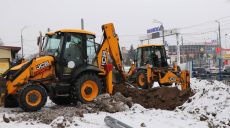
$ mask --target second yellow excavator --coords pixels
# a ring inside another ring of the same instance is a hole
[[[164,45],[150,44],[145,44],[147,45],[143,45],[139,46],[136,50],[136,53],[135,64],[132,65],[129,72],[129,80],[133,83],[134,83],[139,87],[145,89],[151,88],[153,86],[153,82],[158,82],[160,86],[169,86],[173,84],[173,83],[178,84],[182,91],[183,90],[190,88],[190,78],[189,71],[185,70],[180,70],[180,67],[175,64],[171,67],[169,65],[167,61],[167,58],[165,49]]]

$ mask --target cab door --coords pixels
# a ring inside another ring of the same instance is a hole
[[[85,51],[84,50],[83,44],[84,44],[83,40],[83,36],[81,34],[73,33],[67,33],[66,35],[65,42],[63,46],[63,58],[64,62],[63,67],[63,71],[62,75],[65,77],[66,77],[70,76],[72,71],[77,68],[84,64],[84,59],[83,55]]]

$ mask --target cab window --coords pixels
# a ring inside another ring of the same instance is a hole
[[[96,56],[96,47],[95,40],[95,36],[89,35],[85,36],[87,37],[87,60],[89,64],[93,64],[94,62],[93,61],[95,60],[93,60]]]

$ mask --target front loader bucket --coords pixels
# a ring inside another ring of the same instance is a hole
[[[6,87],[6,82],[5,78],[4,78],[0,76],[0,106],[3,106],[4,104],[5,99]]]

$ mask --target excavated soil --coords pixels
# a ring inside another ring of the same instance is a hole
[[[55,105],[52,103],[48,103],[49,105],[39,111],[35,112],[29,112],[31,113],[24,112],[20,109],[10,111],[6,116],[3,116],[3,120],[8,123],[8,122],[12,122],[17,121],[15,122],[28,121],[33,121],[49,124],[53,127],[68,127],[70,123],[74,123],[72,119],[76,116],[83,117],[85,113],[97,113],[101,111],[112,113],[119,112],[127,110],[132,107],[133,103],[137,103],[141,105],[146,108],[153,108],[169,110],[174,110],[177,106],[181,106],[184,102],[188,100],[192,93],[190,90],[182,91],[179,90],[175,87],[170,87],[154,88],[146,90],[142,90],[128,86],[125,84],[120,84],[115,86],[114,87],[114,95],[104,94],[97,97],[93,102],[86,104],[81,104],[80,102],[76,105],[63,106]],[[61,122],[58,120],[63,120]]]
[[[168,110],[173,110],[178,106],[180,106],[189,99],[189,97],[193,95],[193,94],[190,89],[182,91],[180,90],[176,87],[165,87],[153,88],[146,90],[143,89],[141,90],[137,88],[131,88],[131,87],[124,84],[114,85],[114,92],[120,92],[126,97],[131,97],[133,102],[141,105],[146,108],[152,108]]]

